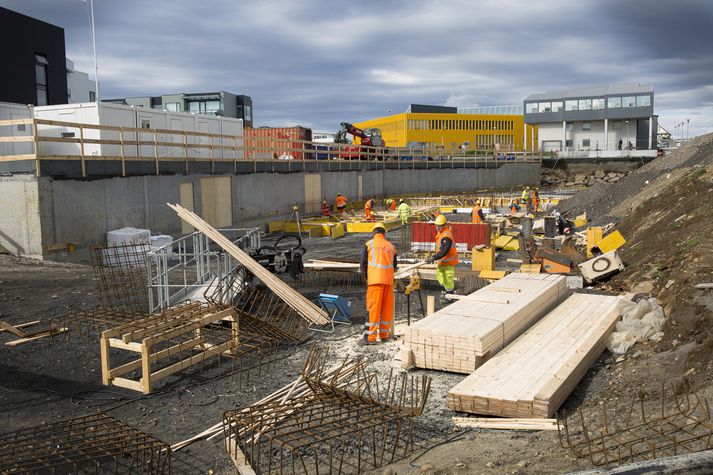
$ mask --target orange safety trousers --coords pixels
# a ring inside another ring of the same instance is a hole
[[[382,342],[388,340],[393,332],[394,312],[394,301],[393,286],[384,284],[373,284],[367,286],[366,303],[366,307],[369,315],[368,320],[365,324],[365,334],[369,342],[377,342],[377,335]]]
[[[371,209],[372,208],[365,208],[365,217],[367,221],[375,221],[375,219],[372,214]]]

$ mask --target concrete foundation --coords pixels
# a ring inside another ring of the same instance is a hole
[[[418,193],[453,193],[490,188],[505,188],[539,183],[540,169],[538,164],[505,163],[496,168],[458,169],[436,169],[336,171],[280,173],[258,173],[238,175],[167,175],[106,178],[88,181],[19,175],[0,177],[0,250],[16,255],[56,259],[82,260],[91,245],[104,242],[107,231],[124,227],[147,228],[155,234],[181,235],[182,227],[179,219],[166,203],[182,203],[203,216],[211,216],[215,225],[222,227],[242,227],[255,225],[290,215],[293,205],[299,205],[303,209],[316,211],[322,199],[333,200],[338,192],[355,201],[371,197],[394,196]],[[56,251],[65,243],[74,243],[77,251],[73,257]]]

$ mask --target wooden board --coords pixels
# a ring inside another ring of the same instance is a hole
[[[326,312],[317,306],[261,265],[219,232],[194,213],[189,211],[178,205],[169,203],[168,206],[175,210],[181,218],[202,232],[238,261],[250,272],[267,286],[281,299],[297,312],[301,317],[314,324],[319,325],[328,324],[330,320]]]
[[[416,367],[466,373],[470,373],[514,339],[564,299],[569,294],[564,277],[558,275],[513,273],[471,294],[466,296],[408,327],[405,333],[404,346],[413,352],[413,360]],[[507,291],[499,291],[500,287]]]
[[[529,418],[551,418],[604,349],[606,340],[619,317],[617,309],[619,297],[599,295],[574,294],[566,300],[504,350],[497,354],[468,377],[449,391],[447,398],[447,406],[454,411],[510,417]]]

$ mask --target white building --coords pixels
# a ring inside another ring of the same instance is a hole
[[[572,155],[590,154],[611,151],[651,150],[657,147],[657,117],[654,113],[654,90],[652,85],[626,84],[604,87],[596,87],[546,92],[531,95],[524,100],[524,122],[538,127],[538,147],[542,152],[555,151],[566,152]]]
[[[74,64],[71,60],[66,59],[67,83],[67,103],[79,103],[94,102],[96,99],[96,85],[95,81],[89,79],[88,74],[75,69]]]

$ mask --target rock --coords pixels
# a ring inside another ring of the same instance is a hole
[[[636,285],[632,291],[636,294],[641,293],[646,294],[650,294],[654,289],[654,282],[652,281],[643,281]]]
[[[494,468],[494,464],[491,462],[487,462],[486,465],[487,468]]]
[[[382,475],[397,475],[397,472],[390,468],[387,468],[383,470]]]
[[[602,170],[597,170],[596,172],[595,170],[594,177],[596,178],[600,178],[598,179],[604,178],[605,174],[606,173]]]
[[[462,462],[458,462],[457,464],[456,462],[456,467],[459,468],[465,468],[466,466],[466,464]]]
[[[619,177],[615,177],[610,180],[611,183],[615,183],[619,181],[620,181],[621,178]]]
[[[618,356],[617,358],[616,356],[615,362],[618,363],[622,362],[626,359],[625,358],[624,356]]]
[[[520,468],[526,468],[528,464],[526,461],[521,461],[517,463],[517,467]]]
[[[669,280],[665,285],[665,289],[669,289],[675,282],[675,280]]]
[[[429,464],[425,464],[420,467],[420,473],[425,474],[431,474],[435,473],[435,468],[433,465]]]

